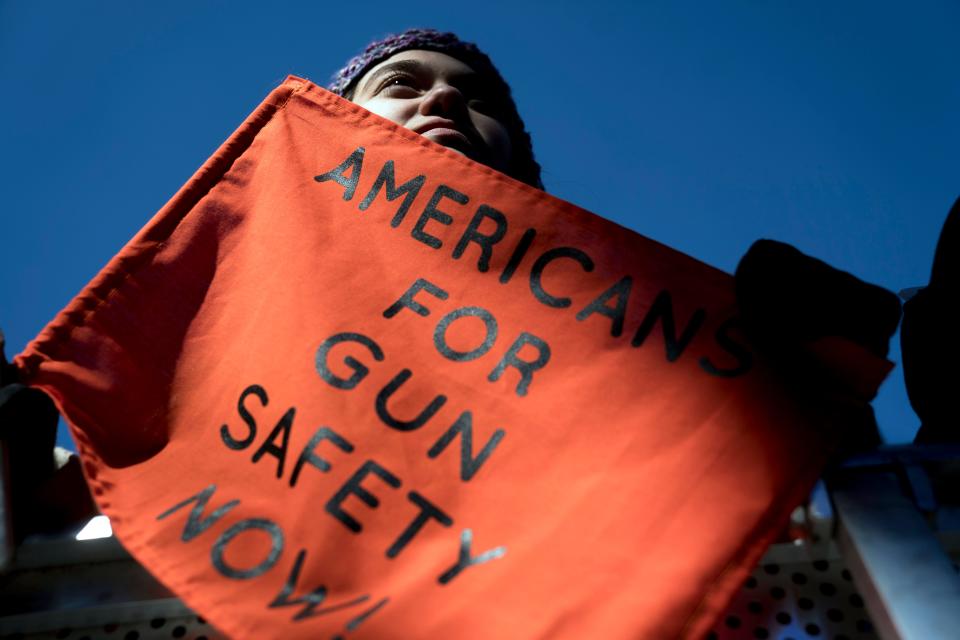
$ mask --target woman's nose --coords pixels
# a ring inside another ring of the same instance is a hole
[[[423,115],[457,115],[465,110],[466,104],[463,94],[454,86],[444,83],[440,83],[430,89],[421,102],[420,106],[420,110]]]

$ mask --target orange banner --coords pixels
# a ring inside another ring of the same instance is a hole
[[[443,148],[293,76],[279,88],[16,361],[26,381],[50,393],[72,427],[92,492],[126,548],[155,575],[222,631],[235,638],[697,638],[703,635],[795,504],[804,499],[824,458],[825,438],[766,372],[737,329],[730,276]]]

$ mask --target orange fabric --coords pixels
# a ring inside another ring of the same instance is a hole
[[[272,94],[192,179],[16,360],[27,381],[51,394],[72,427],[93,493],[130,553],[214,625],[235,638],[694,638],[702,635],[817,475],[827,443],[817,410],[788,397],[749,350],[735,326],[731,277],[568,203],[527,187],[384,120],[293,76]]]

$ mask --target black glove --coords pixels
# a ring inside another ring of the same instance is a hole
[[[97,512],[83,481],[78,459],[74,456],[58,470],[54,453],[58,420],[58,412],[50,398],[40,390],[23,385],[18,380],[16,369],[7,362],[4,352],[4,337],[0,331],[0,437],[7,451],[7,477],[10,494],[14,538],[19,540],[31,533],[59,531]]]
[[[848,424],[841,448],[846,451],[876,446],[881,441],[869,403],[890,366],[885,359],[901,313],[899,298],[890,291],[868,283],[806,255],[789,245],[771,240],[758,240],[744,256],[735,273],[736,294],[745,330],[762,357],[786,379],[791,388],[805,396],[828,397],[844,405]]]
[[[9,453],[9,472],[12,486],[34,486],[54,472],[53,451],[55,444],[58,413],[53,403],[44,392],[19,384],[16,369],[8,363],[4,351],[5,339],[0,331],[0,438],[6,443]]]
[[[935,443],[960,442],[960,410],[954,402],[960,387],[960,370],[958,366],[960,355],[960,337],[957,332],[960,327],[960,199],[957,199],[949,213],[938,242],[929,284],[905,303],[901,342],[905,380],[909,399],[922,424],[915,441],[919,443]]]

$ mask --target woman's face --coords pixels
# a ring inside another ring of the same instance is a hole
[[[512,148],[507,128],[500,120],[502,96],[498,96],[471,67],[455,58],[439,52],[412,50],[396,54],[367,71],[357,84],[351,101],[372,112],[490,167],[506,173],[509,166]]]

